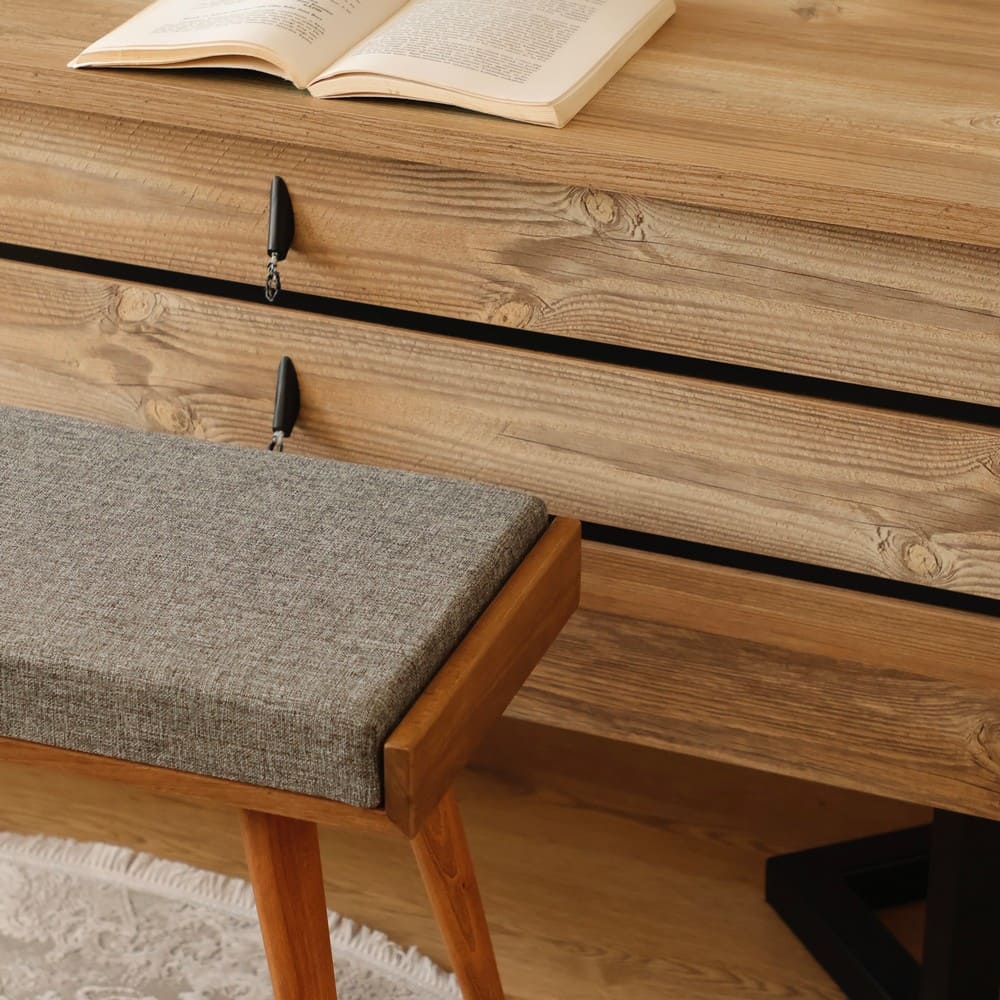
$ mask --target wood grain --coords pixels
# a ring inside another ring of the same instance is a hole
[[[1000,820],[1000,686],[996,666],[1000,619],[601,545],[587,545],[585,549],[582,606],[509,710],[520,718]]]
[[[293,443],[295,451],[505,483],[542,495],[556,514],[990,597],[1000,596],[1000,488],[996,477],[1000,432],[986,427],[831,402],[293,313],[9,263],[0,265],[2,279],[17,290],[0,321],[0,401],[120,423],[260,446],[269,436],[275,366],[282,353],[294,356],[303,386],[303,415]]]
[[[449,789],[440,799],[410,844],[465,1000],[505,1000],[476,878],[475,870],[454,792]]]
[[[373,833],[393,833],[395,829],[381,809],[362,809],[327,799],[252,785],[40,744],[0,736],[0,760],[21,765],[67,773],[79,778],[95,778],[144,789],[156,794],[223,804],[236,808]]]
[[[1000,158],[1000,85],[995,69],[995,40],[1000,33],[1000,8],[983,0],[911,0],[905,4],[863,0],[691,0],[569,127],[559,132],[432,107],[367,101],[316,101],[276,81],[226,73],[72,72],[64,66],[82,48],[143,6],[143,0],[39,0],[7,10],[0,45],[0,98],[226,134],[268,145],[293,142],[321,154],[338,151],[654,197],[687,203],[984,245],[1000,246],[1000,199],[996,179]]]
[[[0,103],[0,211],[5,241],[257,284],[262,281],[262,255],[269,177],[280,173],[292,187],[297,219],[296,246],[281,272],[288,289],[658,351],[992,404],[999,400],[993,372],[1000,367],[1000,251],[692,207],[583,186],[528,181],[343,153],[324,156],[305,148],[33,106]]]
[[[509,1000],[779,1000],[836,1000],[840,994],[763,900],[763,873],[766,856],[926,822],[927,810],[665,752],[505,720],[487,737],[474,769],[460,776],[458,792]],[[246,877],[238,820],[233,810],[209,802],[189,803],[116,784],[0,763],[0,829],[115,843],[235,876]],[[448,960],[407,842],[401,836],[379,839],[346,831],[320,830],[329,906],[350,918],[380,929],[405,946],[415,945],[445,966]]]
[[[242,811],[242,826],[245,852],[269,967],[275,1000],[337,1000],[337,996],[317,827],[312,823],[250,811]]]
[[[580,523],[560,517],[551,524],[387,740],[384,749],[385,813],[408,836],[415,837],[429,818],[437,814],[439,824],[454,825],[447,817],[455,810],[447,804],[436,814],[437,806],[490,727],[494,725],[578,605],[580,594]]]

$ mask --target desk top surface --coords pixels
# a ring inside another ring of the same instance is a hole
[[[368,100],[319,101],[269,77],[227,72],[69,71],[64,64],[79,50],[142,6],[141,0],[33,0],[5,11],[0,37],[0,98],[341,151],[348,151],[534,180],[594,187],[694,204],[1000,247],[1000,5],[993,0],[681,0],[678,14],[565,130],[550,130],[440,107]]]

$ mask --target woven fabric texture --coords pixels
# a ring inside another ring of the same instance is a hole
[[[548,518],[540,500],[500,487],[119,429],[25,410],[0,408],[0,735],[318,796],[372,808],[382,800],[381,752],[385,739],[543,530]]]

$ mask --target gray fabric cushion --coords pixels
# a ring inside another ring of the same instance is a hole
[[[358,806],[375,807],[382,799],[381,750],[385,739],[539,535],[548,521],[542,502],[517,492],[485,485],[118,429],[34,412],[0,408],[0,735],[335,799]]]

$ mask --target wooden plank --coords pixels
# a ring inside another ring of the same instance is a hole
[[[679,201],[967,243],[1000,246],[1000,133],[996,118],[1000,89],[995,63],[1000,7],[982,0],[911,0],[905,4],[863,0],[849,4],[820,0],[691,0],[566,130],[554,131],[425,106],[363,101],[318,102],[276,81],[223,74],[72,72],[64,66],[79,50],[142,6],[144,0],[37,0],[7,10],[0,45],[0,97],[249,138],[259,143],[304,142],[315,149],[351,152]]]
[[[292,444],[302,452],[510,484],[545,497],[555,514],[991,597],[1000,596],[1000,489],[995,472],[1000,454],[1000,431],[989,428],[425,335],[8,263],[0,265],[0,279],[16,291],[0,321],[0,400],[114,422],[260,445],[269,437],[274,371],[282,353],[294,356],[303,386],[303,416]]]
[[[241,809],[366,832],[396,832],[382,809],[363,809],[332,800],[144,764],[0,736],[0,760],[63,772],[78,778],[95,778],[144,789],[157,794],[224,804]]]
[[[1000,625],[996,618],[921,605],[592,543],[585,547],[582,607],[512,705],[509,713],[519,718],[1000,820],[1000,677],[996,662]]]
[[[580,602],[580,523],[560,517],[553,522],[386,741],[384,750],[385,812],[409,838],[416,837],[481,741],[485,732],[494,725]]]
[[[285,288],[469,320],[994,405],[999,400],[994,372],[1000,369],[1000,251],[683,206],[560,184],[521,181],[348,154],[323,154],[306,148],[0,102],[0,206],[5,241],[256,284],[261,282],[269,177],[280,173],[292,187],[297,217],[296,248],[281,269]]]

